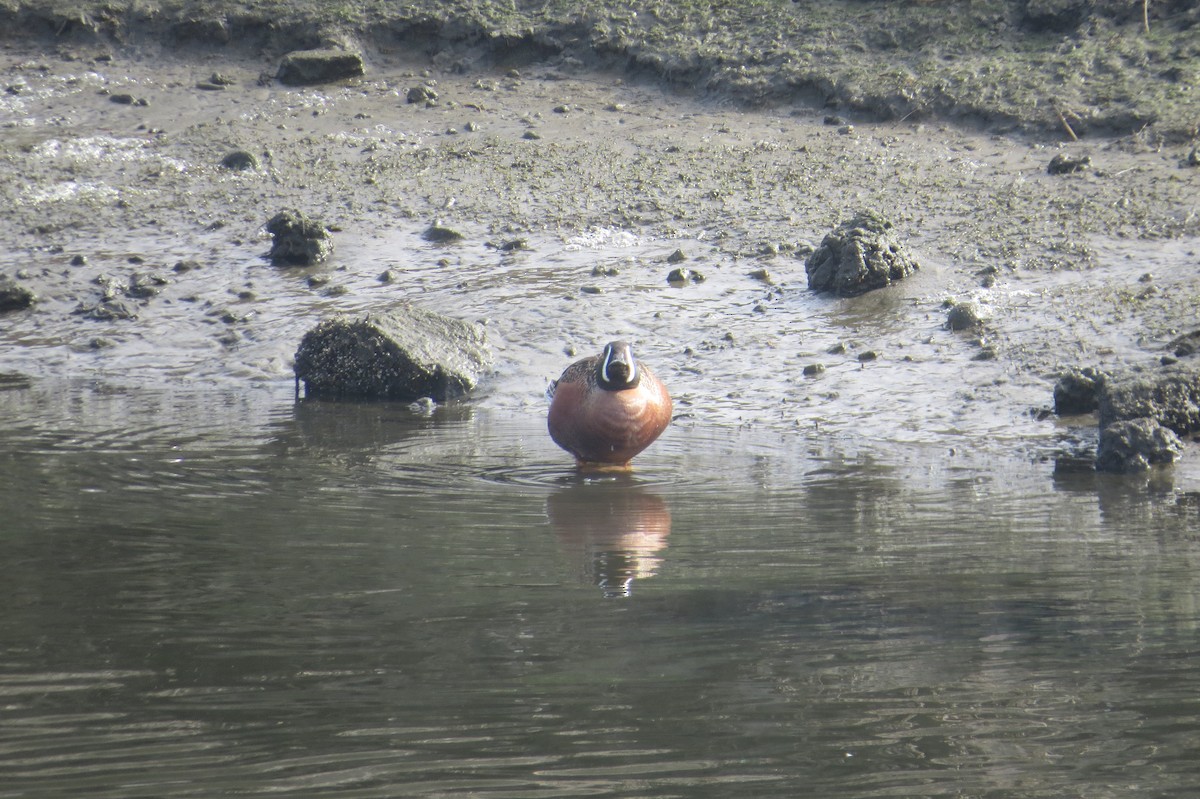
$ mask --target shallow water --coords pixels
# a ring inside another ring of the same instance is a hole
[[[541,414],[447,406],[425,415],[394,404],[297,403],[279,383],[247,389],[131,389],[108,383],[7,380],[0,397],[6,424],[0,435],[0,560],[6,567],[0,590],[0,796],[178,797],[215,795],[728,796],[1189,796],[1200,777],[1193,741],[1200,715],[1197,662],[1200,501],[1161,476],[1147,483],[1057,470],[1051,462],[898,444],[886,456],[847,437],[741,431],[681,421],[641,458],[633,476],[580,479],[545,434]]]

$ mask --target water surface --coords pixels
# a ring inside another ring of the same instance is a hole
[[[1163,478],[1139,482],[1055,469],[1054,462],[903,444],[883,450],[852,439],[677,423],[626,478],[579,478],[545,434],[541,414],[445,405],[427,415],[400,405],[295,402],[288,387],[134,389],[92,382],[7,380],[0,401],[7,422],[0,436],[0,560],[6,567],[0,590],[0,796],[176,797],[226,795],[437,796],[950,796],[1045,797],[1190,796],[1200,779],[1194,739],[1200,716],[1197,646],[1200,500]]]

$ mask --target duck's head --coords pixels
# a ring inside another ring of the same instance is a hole
[[[601,388],[612,391],[618,391],[637,387],[640,379],[640,370],[630,343],[623,341],[614,341],[606,344],[597,366],[597,381]]]

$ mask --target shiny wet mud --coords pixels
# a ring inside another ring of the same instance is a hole
[[[879,460],[834,437],[801,441],[726,429],[676,428],[644,455],[632,476],[581,479],[545,435],[542,417],[445,406],[430,416],[400,406],[297,403],[284,391],[153,391],[10,383],[0,395],[6,417],[24,420],[0,433],[0,554],[7,565],[0,630],[0,691],[4,698],[0,796],[184,797],[218,793],[361,796],[776,796],[817,790],[822,796],[1126,796],[1150,783],[1159,796],[1185,796],[1199,776],[1194,758],[1196,589],[1200,504],[1159,477],[1149,483],[1056,471],[1053,464],[909,446]]]

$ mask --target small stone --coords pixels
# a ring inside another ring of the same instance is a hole
[[[1089,156],[1085,156],[1073,157],[1065,153],[1059,153],[1052,158],[1047,167],[1047,172],[1052,175],[1063,175],[1085,170],[1091,166],[1091,160]]]
[[[804,376],[809,377],[814,377],[823,374],[826,370],[825,365],[820,363],[813,363],[805,366],[802,371]]]
[[[858,355],[857,358],[860,363],[865,363],[872,362],[878,359],[879,353],[874,350],[866,350]]]
[[[433,224],[422,234],[422,238],[432,243],[443,244],[455,243],[465,238],[463,234],[451,228],[444,226],[439,220]]]
[[[243,150],[237,150],[229,153],[222,158],[221,165],[225,169],[233,171],[245,171],[258,169],[259,163],[253,154]]]
[[[758,268],[749,273],[749,277],[769,285],[775,285],[773,278],[769,271],[765,268]]]
[[[168,282],[165,278],[159,275],[136,273],[130,276],[128,285],[124,292],[126,296],[137,299],[148,299],[157,295]]]
[[[523,135],[523,139],[530,140],[539,140],[543,137],[536,131],[531,129],[525,131]]]
[[[979,304],[973,301],[969,301],[954,304],[950,309],[947,315],[946,326],[950,331],[974,330],[982,327],[984,320],[983,313]]]
[[[178,273],[182,273],[201,268],[200,262],[193,260],[181,260],[174,265],[173,270]]]
[[[73,313],[80,315],[86,318],[98,321],[133,320],[137,318],[137,311],[134,305],[122,299],[106,298],[95,304],[78,306]]]
[[[666,260],[669,263],[673,264],[682,263],[688,259],[681,249],[677,249],[669,255]]]
[[[705,281],[704,275],[696,271],[681,267],[673,270],[667,275],[667,283],[678,286],[683,285],[689,282],[694,283],[701,283]]]
[[[436,102],[438,98],[438,93],[432,88],[424,85],[411,87],[407,92],[405,101],[409,104],[428,104]]]
[[[87,265],[88,261],[87,256],[80,254],[75,254],[70,261],[70,265],[77,267]]]

